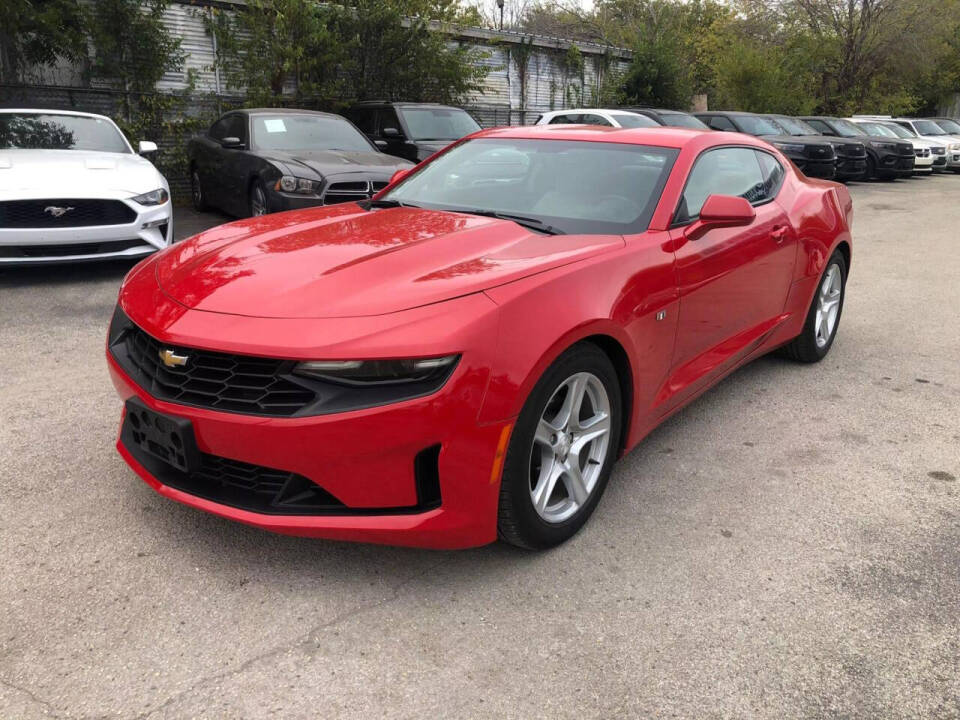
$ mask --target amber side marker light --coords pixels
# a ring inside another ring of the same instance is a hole
[[[495,484],[500,474],[504,462],[506,449],[510,436],[513,425],[512,423],[504,426],[501,431],[494,458],[490,479],[490,484]]]

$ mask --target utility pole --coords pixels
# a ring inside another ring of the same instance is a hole
[[[499,11],[500,18],[499,19],[499,30],[501,31],[503,30],[503,26],[504,4],[505,0],[496,0]]]

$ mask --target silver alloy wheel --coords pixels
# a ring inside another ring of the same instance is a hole
[[[835,330],[839,313],[842,290],[842,278],[839,265],[833,263],[825,274],[818,293],[818,304],[816,312],[814,332],[817,346],[822,349],[828,344]]]
[[[611,423],[609,398],[603,383],[594,375],[588,372],[580,372],[571,376],[558,386],[550,398],[538,423],[530,456],[530,494],[535,510],[541,518],[550,523],[560,523],[570,518],[587,502],[598,483],[603,466],[610,448]]]
[[[261,216],[266,214],[266,199],[262,188],[258,185],[255,184],[251,192],[251,216]]]
[[[194,171],[191,177],[192,191],[194,203],[199,207],[203,203],[202,189],[198,173]]]

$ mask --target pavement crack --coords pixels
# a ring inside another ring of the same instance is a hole
[[[377,601],[355,607],[340,614],[329,620],[313,626],[304,633],[292,640],[247,659],[234,668],[203,677],[187,688],[170,696],[158,706],[136,716],[134,720],[144,720],[164,711],[179,700],[214,683],[224,681],[242,673],[259,662],[278,656],[290,650],[308,644],[317,633],[339,625],[359,616],[386,606],[397,600],[405,587],[419,578],[431,575],[434,571],[447,562],[450,558],[445,558],[428,567],[409,576],[395,585],[388,596]]]
[[[34,704],[44,708],[47,714],[55,718],[65,717],[60,714],[59,709],[50,702],[40,697],[28,688],[24,687],[0,677],[0,685],[27,696]]]

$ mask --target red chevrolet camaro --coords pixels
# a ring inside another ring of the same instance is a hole
[[[130,466],[159,493],[194,507],[272,531],[307,536],[443,548],[473,547],[499,538],[527,548],[547,548],[571,537],[599,503],[614,461],[671,414],[741,365],[776,348],[802,363],[825,357],[837,333],[851,257],[852,200],[843,185],[804,178],[774,147],[747,135],[691,130],[548,126],[488,130],[471,135],[399,178],[372,200],[285,213],[225,224],[152,256],[135,267],[123,282],[106,353],[112,378],[125,403],[117,447]]]

